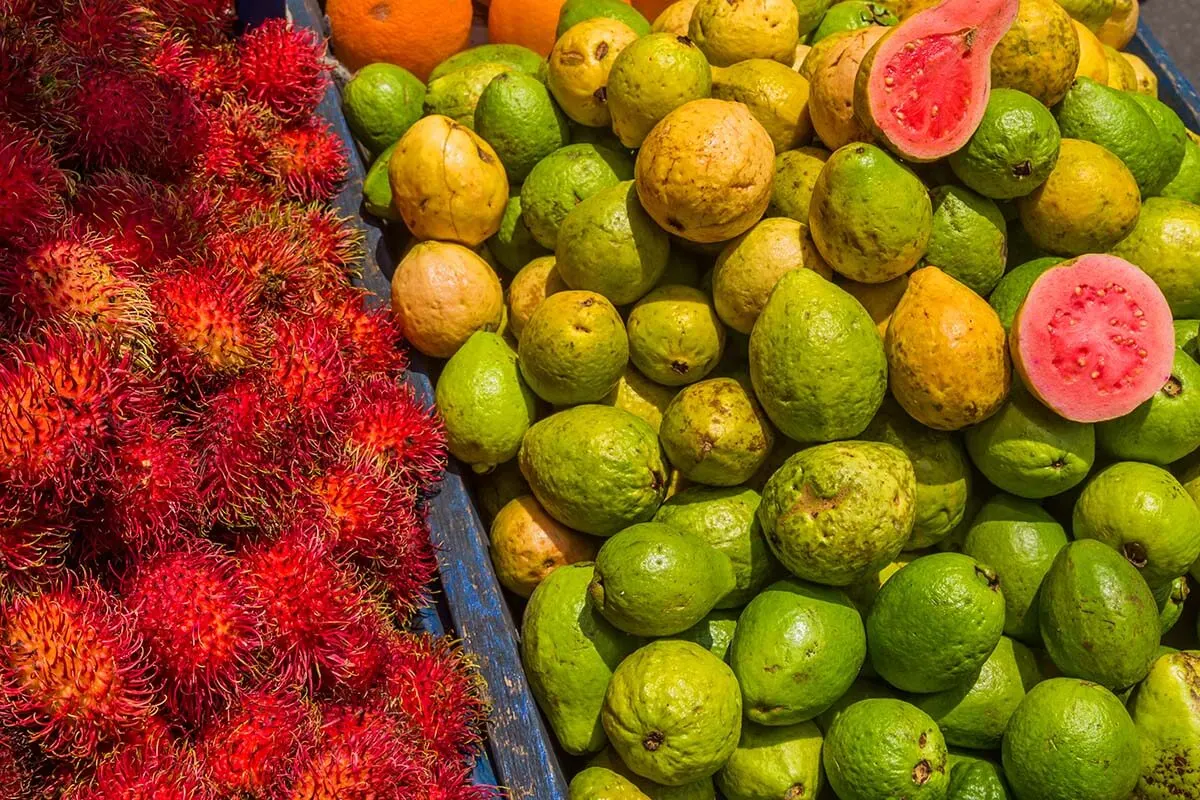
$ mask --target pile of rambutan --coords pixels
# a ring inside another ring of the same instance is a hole
[[[372,798],[482,800],[496,794],[469,779],[486,712],[478,672],[453,642],[412,631],[409,618],[426,602],[436,568],[425,513],[446,459],[441,423],[404,382],[407,359],[398,326],[353,280],[362,250],[356,227],[330,208],[347,171],[348,152],[315,111],[330,82],[324,46],[315,35],[277,19],[235,38],[232,0],[0,0],[0,799]]]

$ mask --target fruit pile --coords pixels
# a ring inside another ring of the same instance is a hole
[[[471,786],[470,765],[480,738],[484,709],[477,672],[452,642],[406,631],[405,621],[425,600],[436,566],[423,509],[444,465],[444,430],[402,382],[408,359],[396,322],[349,283],[362,254],[358,235],[328,204],[347,170],[345,148],[314,112],[330,81],[324,46],[313,35],[276,20],[234,39],[232,3],[225,0],[61,0],[0,3],[0,511],[0,797],[155,800],[237,798],[487,798],[493,790]]]
[[[662,798],[909,800],[1159,800],[1200,797],[1200,655],[1187,575],[1200,580],[1200,148],[1177,114],[1157,99],[1154,74],[1124,48],[1137,21],[1137,0],[680,0],[651,22],[620,0],[492,0],[492,42],[454,54],[417,76],[395,63],[362,64],[344,92],[348,122],[375,159],[366,183],[367,208],[414,238],[392,276],[392,309],[411,344],[444,362],[435,390],[450,453],[475,471],[497,577],[523,608],[522,652],[529,683],[562,749],[577,758],[571,799]],[[513,41],[513,9],[536,6],[560,10],[553,44],[540,53]],[[334,42],[355,36],[334,17]]]

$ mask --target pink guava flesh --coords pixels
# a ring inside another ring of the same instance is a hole
[[[1010,343],[1014,363],[1026,386],[1048,407],[1066,419],[1081,422],[1101,422],[1128,414],[1154,395],[1170,379],[1175,347],[1174,331],[1169,306],[1159,287],[1141,270],[1123,259],[1106,255],[1088,255],[1062,266],[1050,269],[1033,284],[1014,321]]]
[[[898,25],[879,45],[872,59],[866,87],[868,110],[875,128],[893,151],[910,161],[927,162],[943,158],[962,148],[977,129],[985,111],[991,87],[990,54],[1016,18],[1019,0],[949,0],[915,15]]]

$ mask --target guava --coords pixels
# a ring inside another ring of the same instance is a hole
[[[443,115],[468,128],[473,128],[475,109],[483,92],[496,76],[515,70],[510,66],[503,63],[486,61],[469,64],[460,69],[430,81],[424,103],[425,116]]]
[[[777,154],[775,162],[775,174],[770,204],[766,213],[768,217],[788,217],[807,226],[809,218],[809,208],[816,180],[831,153],[819,147],[802,147]],[[1194,147],[1200,158],[1200,147]]]
[[[555,406],[597,402],[608,394],[620,378],[628,359],[628,339],[616,309],[601,295],[585,291],[564,291],[550,295],[538,305],[523,329],[518,351],[521,374],[536,395]]]
[[[821,732],[814,723],[807,722],[791,726],[773,727],[744,723],[738,748],[716,777],[716,782],[726,800],[761,800],[765,798],[784,800],[797,800],[819,796],[822,786],[821,754],[822,744]]]
[[[983,297],[988,296],[1005,271],[1007,250],[1007,224],[1001,211],[994,201],[969,189],[954,185],[945,185],[930,190],[933,206],[933,225],[924,263],[936,266]]]
[[[1065,8],[1072,17],[1080,22],[1093,32],[1098,31],[1114,12],[1116,0],[1057,0]]]
[[[747,60],[759,58],[772,59],[790,66],[799,37],[799,11],[793,0],[741,0],[732,4],[726,0],[699,0],[689,23],[688,37],[694,41],[712,66],[725,67]]]
[[[546,248],[553,250],[556,246],[559,227],[567,215],[578,204],[600,191],[633,177],[633,163],[627,154],[607,147],[584,143],[580,143],[561,148],[537,163],[520,188],[522,218],[536,242]]]
[[[1096,429],[1097,441],[1102,450],[1116,458],[1165,465],[1181,459],[1200,446],[1200,365],[1183,350],[1176,348],[1170,377],[1152,397],[1128,415],[1098,425]]]
[[[523,218],[520,193],[515,193],[510,198],[501,221],[500,228],[487,242],[487,248],[494,260],[511,273],[516,273],[536,258],[548,255],[549,251],[536,241]]]
[[[1166,296],[1174,315],[1179,318],[1200,317],[1200,206],[1179,199],[1162,197],[1147,199],[1141,209],[1141,214],[1129,235],[1112,248],[1113,254],[1130,261],[1150,276]]]
[[[1029,194],[1048,178],[1058,160],[1061,136],[1057,122],[1051,113],[1038,99],[1018,90],[998,88],[992,91],[980,125],[964,147],[949,157],[949,163],[956,176],[971,189],[993,199],[1010,199]]]
[[[688,286],[668,285],[655,289],[638,301],[628,315],[627,324],[631,360],[644,375],[665,386],[679,386],[703,380],[716,366],[725,346],[725,330],[706,293]]]
[[[484,90],[475,109],[474,128],[495,150],[505,169],[511,185],[520,185],[540,160],[569,143],[570,134],[566,118],[543,83],[537,79],[519,72],[498,74]]]
[[[988,302],[996,312],[1006,332],[1010,330],[1018,310],[1036,279],[1049,269],[1063,262],[1058,257],[1043,257],[1031,260],[1012,268],[1001,278],[988,297]]]
[[[600,403],[625,410],[644,420],[657,434],[661,426],[663,413],[675,395],[677,390],[652,381],[640,372],[632,365],[627,365],[624,372],[613,389]]]
[[[638,38],[638,34],[622,21],[600,16],[577,24],[560,36],[549,56],[547,84],[563,112],[577,124],[592,127],[607,127],[611,122],[611,115],[607,102],[607,85],[612,66],[621,51]]]
[[[910,277],[906,274],[885,282],[872,284],[853,281],[842,281],[841,287],[857,299],[875,321],[881,337],[885,337],[892,315],[907,289]]]
[[[507,293],[509,326],[513,336],[519,341],[526,325],[537,308],[548,296],[569,289],[558,274],[554,256],[548,255],[530,260],[510,281]]]
[[[1020,0],[1017,18],[993,51],[991,62],[992,79],[995,86],[1023,91],[1051,107],[1062,99],[1075,76],[1080,60],[1080,41],[1071,17],[1056,0]]]
[[[948,755],[944,738],[936,723],[920,709],[903,701],[883,698],[863,700],[847,708],[828,728],[824,745],[825,766],[830,785],[841,800],[880,800],[905,797],[909,800],[944,800],[949,783]]]
[[[1200,717],[1196,713],[1196,688],[1200,681],[1200,652],[1193,651],[1166,654],[1157,659],[1147,677],[1136,691],[1129,704],[1129,709],[1141,739],[1141,775],[1134,796],[1140,800],[1170,800],[1200,795]]]
[[[487,63],[500,64],[535,77],[540,75],[544,68],[544,60],[541,55],[523,46],[512,44],[499,44],[489,43],[470,48],[457,53],[444,60],[430,72],[428,82],[432,83],[440,78],[476,64]]]
[[[555,35],[560,38],[572,28],[583,22],[595,19],[608,19],[617,20],[629,26],[639,36],[651,33],[651,23],[637,10],[621,0],[567,0],[562,4]]]
[[[489,552],[496,575],[503,586],[517,595],[528,598],[542,581],[552,572],[565,565],[594,560],[600,540],[573,531],[550,517],[532,495],[525,495],[513,499],[498,512],[489,530]]]
[[[714,486],[736,486],[748,480],[767,458],[774,444],[772,427],[748,388],[732,378],[714,378],[689,385],[679,392],[664,411],[659,437],[669,460],[688,480]]]
[[[809,39],[809,44],[813,44],[836,33],[856,30],[873,25],[888,27],[898,25],[899,19],[888,6],[865,0],[844,0],[831,6]]]
[[[635,162],[635,176],[638,195],[647,212],[663,229],[688,240],[701,243],[724,242],[746,231],[762,217],[769,203],[774,174],[774,147],[767,131],[742,103],[713,99],[691,101],[666,115],[646,136]]]
[[[666,33],[653,33],[633,41],[622,50],[613,63],[609,73],[606,94],[613,130],[624,145],[631,148],[639,147],[656,124],[673,110],[693,100],[710,96],[712,82],[711,67],[701,51],[690,38]]]
[[[809,82],[788,66],[769,59],[751,59],[726,68],[714,68],[712,94],[713,98],[744,103],[768,132],[778,154],[804,144],[812,138],[812,127],[809,109],[810,87]]]
[[[819,42],[806,59],[800,72],[811,81],[810,111],[815,132],[826,147],[835,150],[851,143],[872,141],[873,136],[867,124],[858,118],[854,108],[855,83],[860,65],[872,49],[890,29],[879,26],[869,26],[851,32],[835,34]]]
[[[1101,422],[1128,414],[1159,391],[1170,377],[1175,350],[1171,311],[1164,296],[1149,276],[1125,260],[1107,255],[1088,255],[1049,270],[1036,280],[1018,311],[1011,330],[1010,345],[1013,360],[1023,382],[1044,404],[1061,416],[1076,422]]]
[[[855,105],[859,118],[869,121],[873,132],[897,154],[909,161],[930,162],[946,157],[963,147],[976,131],[986,111],[991,84],[990,61],[993,50],[1015,21],[1018,11],[1018,0],[947,0],[907,18],[888,33],[864,60],[856,80]]]

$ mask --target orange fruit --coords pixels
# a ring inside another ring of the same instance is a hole
[[[564,0],[490,0],[488,19],[488,42],[522,45],[544,56],[548,56],[556,41],[556,28]],[[627,5],[630,0],[623,0]]]
[[[351,70],[357,70],[371,63],[386,62],[404,67],[424,81],[437,64],[468,46],[473,14],[471,0],[328,0],[325,10],[330,22],[332,44],[335,55]]]

